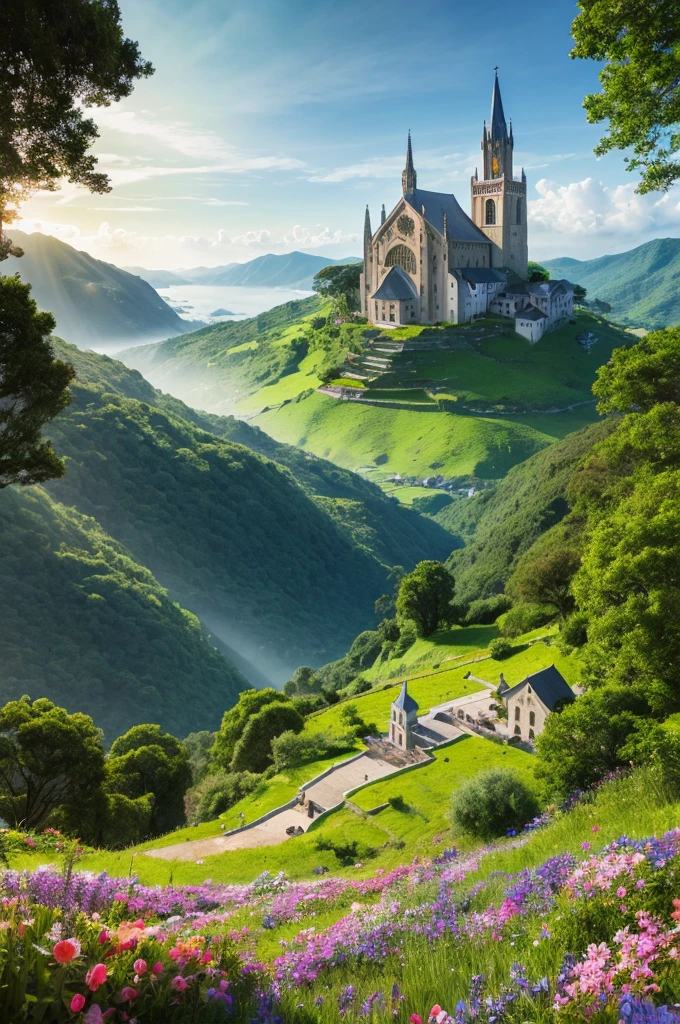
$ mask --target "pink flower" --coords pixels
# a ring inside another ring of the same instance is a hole
[[[56,943],[53,949],[53,955],[56,961],[60,964],[67,964],[80,954],[81,948],[80,944],[75,938],[69,938]]]
[[[96,991],[106,980],[108,975],[107,967],[102,962],[93,967],[87,972],[86,979],[86,983],[92,992]]]
[[[409,1024],[423,1024],[422,1019],[418,1014],[415,1013],[410,1016],[409,1020]]]
[[[596,824],[592,826],[591,831],[593,833],[595,833],[599,832],[600,828],[600,826]]]
[[[434,1018],[438,1016],[441,1012],[442,1008],[439,1004],[435,1004],[431,1009],[430,1014],[429,1013],[430,1018]]]
[[[122,1000],[127,1002],[132,1001],[137,998],[138,994],[137,990],[129,986],[127,986],[122,989],[121,996]]]
[[[581,844],[581,848],[585,851],[589,850],[591,848],[591,844],[587,841],[583,841]]]
[[[133,966],[136,974],[141,976],[145,973],[147,969],[147,965],[146,961],[140,958],[135,961]]]
[[[151,970],[154,975],[159,975],[163,973],[164,968],[162,962],[156,962]]]
[[[643,879],[639,879],[636,883],[636,889],[640,889],[644,888],[645,884],[645,880]]]
[[[626,897],[626,888],[623,886],[619,886],[616,892],[617,897],[622,898]]]
[[[171,986],[175,991],[182,992],[188,987],[186,980],[182,976],[178,975],[171,981]]]
[[[81,993],[76,993],[72,998],[70,1005],[70,1011],[73,1013],[78,1013],[82,1010],[85,1005],[86,1001],[85,997]]]

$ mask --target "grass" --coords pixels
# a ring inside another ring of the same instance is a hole
[[[400,503],[407,507],[412,507],[414,501],[420,497],[430,498],[434,495],[445,493],[434,489],[420,486],[412,486],[389,484],[382,484],[382,489],[388,496],[396,498]]]
[[[498,627],[494,625],[483,626],[457,627],[438,631],[426,638],[420,638],[399,658],[384,665],[377,665],[361,674],[373,681],[398,675],[406,675],[412,671],[438,667],[447,661],[469,657],[483,653],[493,639],[499,635]]]
[[[292,400],[305,390],[314,389],[320,386],[321,381],[316,372],[323,359],[323,352],[317,351],[305,356],[299,364],[298,370],[283,377],[275,383],[261,388],[236,403],[235,412],[241,416],[248,415],[261,412],[265,408],[278,406],[283,402]]]

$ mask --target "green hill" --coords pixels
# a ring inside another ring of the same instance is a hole
[[[213,646],[195,616],[176,604],[148,569],[138,563],[92,519],[53,501],[41,488],[11,489],[0,491],[0,660],[0,703],[28,695],[48,698],[71,710],[90,714],[111,740],[135,723],[154,721],[181,737],[194,730],[216,728],[224,708],[233,704],[248,682]]]
[[[453,546],[450,536],[438,525],[396,505],[373,486],[333,466],[277,444],[246,424],[202,415],[155,391],[139,374],[110,359],[57,342],[58,354],[74,363],[78,379],[72,404],[51,426],[50,433],[58,450],[68,458],[66,477],[49,485],[50,493],[96,519],[166,586],[173,597],[197,614],[219,638],[271,678],[282,680],[300,663],[319,664],[343,652],[355,634],[373,621],[373,603],[387,588],[387,567],[396,563],[410,566],[425,557],[446,558]],[[263,455],[243,446],[246,439]],[[228,439],[231,431],[240,443]]]
[[[561,520],[567,512],[566,488],[575,470],[595,444],[614,429],[615,419],[609,418],[571,434],[511,469],[494,489],[482,491],[470,499],[460,498],[436,514],[433,518],[465,541],[465,546],[453,552],[449,563],[455,575],[457,600],[470,601],[502,592],[504,585],[520,557],[540,535]]]
[[[587,261],[565,258],[542,261],[553,278],[565,277],[584,286],[588,293],[588,300],[599,298],[611,304],[613,316],[621,322],[634,327],[644,327],[651,330],[680,324],[680,238],[662,238],[648,242],[632,250]]]
[[[94,258],[53,237],[37,233],[28,234],[12,229],[11,237],[24,251],[24,257],[8,259],[3,265],[3,274],[17,274],[32,286],[32,295],[40,309],[52,312],[55,317],[59,334],[82,347],[102,347],[113,348],[146,340],[150,341],[184,333],[195,328],[196,324],[183,320],[157,293],[146,281],[117,267]]]

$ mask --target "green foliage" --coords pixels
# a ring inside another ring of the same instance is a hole
[[[533,282],[546,281],[550,280],[550,272],[542,265],[534,261],[529,261],[527,273],[529,282]]]
[[[221,772],[204,776],[202,780],[185,794],[185,808],[187,820],[192,824],[214,820],[253,791],[261,781],[261,775],[245,772]]]
[[[173,602],[156,578],[94,521],[52,501],[40,488],[0,491],[0,619],[3,623],[1,641],[0,705],[33,689],[72,712],[82,711],[92,716],[110,740],[139,721],[152,719],[179,736],[189,729],[216,728],[224,708],[230,706],[247,683],[243,676],[218,653],[195,617]]]
[[[23,284],[18,277],[0,277],[0,489],[12,483],[32,484],[63,475],[64,466],[49,442],[42,438],[42,428],[71,401],[68,386],[73,376],[72,368],[56,358],[48,338],[56,323],[50,313],[39,313],[35,302],[30,296],[30,286]],[[2,184],[0,180],[0,220],[2,215]]]
[[[680,327],[648,334],[633,347],[615,350],[609,363],[599,368],[593,392],[599,400],[598,408],[603,413],[616,411],[627,412],[634,406],[648,412],[656,404],[669,402],[680,405]]]
[[[241,738],[250,719],[270,704],[277,703],[291,703],[288,695],[271,688],[248,690],[240,694],[238,701],[233,707],[224,712],[220,728],[216,735],[211,754],[212,764],[217,769],[228,769],[232,761],[236,745]]]
[[[538,757],[537,773],[553,792],[565,795],[575,789],[584,789],[610,772],[628,763],[630,751],[628,745],[634,735],[646,729],[651,709],[647,696],[641,687],[606,686],[599,689],[591,690],[547,718],[544,730],[537,738],[536,744]]]
[[[519,830],[538,813],[538,801],[529,786],[512,770],[499,767],[483,772],[461,785],[454,796],[451,807],[451,815],[455,828],[487,841],[502,835],[509,829]]]
[[[101,734],[90,717],[81,713],[70,714],[45,698],[34,700],[25,697],[8,703],[0,710],[0,815],[11,823],[20,823],[29,828],[40,828],[54,811],[65,805],[83,814],[97,797],[105,776],[104,755]]]
[[[304,719],[289,701],[288,703],[270,703],[256,714],[249,718],[242,735],[236,744],[232,760],[233,771],[249,771],[257,774],[265,771],[273,762],[272,741],[283,733],[290,731],[298,734],[304,727]]]
[[[450,607],[454,589],[453,577],[443,564],[433,561],[426,561],[418,564],[414,570],[403,578],[400,584],[396,603],[399,619],[415,622],[417,636],[430,636],[438,627],[450,624],[452,611]]]
[[[374,847],[368,846],[356,840],[341,840],[330,837],[321,837],[315,841],[316,849],[320,851],[330,851],[335,855],[340,865],[347,867],[360,863],[375,856],[377,851]]]
[[[363,262],[358,262],[344,265],[332,265],[324,268],[315,275],[313,283],[315,291],[322,296],[327,296],[344,299],[346,304],[353,310],[359,309],[359,291],[360,277],[363,270]]]
[[[511,655],[513,651],[513,647],[509,640],[500,637],[493,640],[489,646],[489,652],[491,657],[495,660],[503,660]]]
[[[573,539],[557,526],[546,536],[538,540],[519,562],[507,584],[508,593],[515,601],[552,607],[563,620],[573,608],[574,603],[570,589],[572,580],[580,565],[581,555]]]
[[[106,786],[110,792],[120,793],[134,800],[153,793],[152,811],[149,828],[152,835],[158,835],[176,828],[184,822],[184,794],[191,784],[191,767],[187,751],[181,742],[169,734],[163,732],[158,725],[136,725],[112,744],[106,767],[107,774]]]
[[[323,732],[296,732],[289,730],[274,738],[271,745],[274,766],[277,772],[290,768],[295,768],[307,763],[323,760],[353,751],[355,746],[355,733],[352,731],[343,736],[338,736]]]
[[[585,96],[584,105],[590,123],[608,122],[607,131],[595,149],[597,155],[602,156],[614,149],[633,150],[633,157],[625,157],[629,171],[640,170],[643,178],[637,191],[667,190],[680,175],[680,137],[676,131],[680,116],[680,31],[678,27],[679,8],[676,0],[662,0],[641,4],[634,0],[579,0],[581,12],[573,22],[572,31],[575,41],[571,56],[605,62],[599,74],[602,91]]]
[[[131,94],[135,79],[152,74],[152,65],[142,60],[137,44],[124,37],[117,2],[103,4],[94,0],[66,0],[55,7],[36,0],[6,0],[0,12],[0,93],[13,99],[2,105],[0,119],[3,156],[0,178],[0,221],[9,219],[5,209],[9,205],[15,206],[39,189],[54,190],[61,177],[99,193],[111,190],[106,174],[96,172],[96,158],[87,152],[99,134],[94,120],[84,117],[85,107],[106,106]]]
[[[541,604],[517,604],[497,620],[502,636],[511,638],[518,637],[550,622],[554,617],[553,609]]]
[[[480,625],[489,625],[495,623],[499,616],[508,610],[511,603],[510,599],[501,593],[493,596],[472,601],[465,611],[464,622],[465,626]]]
[[[215,734],[207,730],[203,730],[187,735],[183,742],[191,767],[193,785],[197,784],[209,772],[211,750],[215,741]]]

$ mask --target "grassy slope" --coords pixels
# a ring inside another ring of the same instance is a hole
[[[607,419],[572,434],[512,469],[494,489],[480,492],[471,499],[458,499],[434,516],[435,520],[466,542],[466,546],[455,551],[449,563],[455,575],[457,597],[461,600],[471,600],[500,592],[518,559],[542,533],[561,520],[568,510],[566,488],[576,468],[587,456],[593,445],[613,429],[614,419]]]
[[[23,696],[46,697],[74,712],[89,713],[111,740],[134,724],[153,720],[180,736],[197,729],[216,728],[222,708],[232,705],[247,682],[213,647],[202,632],[199,621],[175,604],[146,567],[136,563],[126,550],[103,531],[98,523],[52,501],[41,488],[0,491],[0,617],[1,703]]]
[[[599,298],[612,304],[612,314],[619,320],[632,326],[656,329],[674,325],[680,322],[680,300],[677,283],[680,272],[680,238],[665,238],[652,240],[628,252],[604,256],[588,261],[565,259],[547,260],[544,264],[554,278],[564,276],[587,287],[589,299]]]

